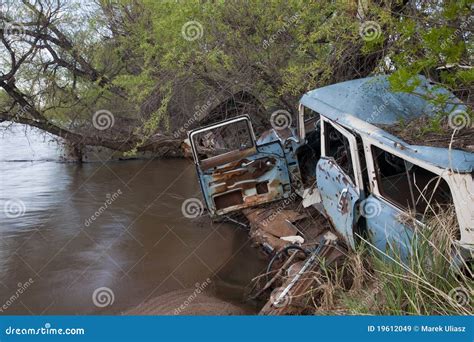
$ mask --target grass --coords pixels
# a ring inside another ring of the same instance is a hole
[[[362,315],[366,314],[387,315],[473,315],[473,300],[472,296],[474,287],[472,271],[464,261],[460,261],[458,266],[453,266],[453,253],[456,249],[455,245],[457,225],[454,210],[450,208],[425,219],[423,226],[417,225],[412,247],[413,253],[404,263],[396,253],[388,253],[379,250],[369,242],[365,240],[357,250],[349,255],[344,267],[337,270],[339,276],[324,277],[331,280],[316,290],[324,293],[316,305],[315,314],[353,314]],[[344,274],[349,274],[352,281],[349,287],[344,285]]]

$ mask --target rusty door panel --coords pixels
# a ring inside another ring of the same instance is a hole
[[[243,115],[189,132],[189,138],[204,199],[211,217],[214,217],[253,206],[289,197],[291,192],[291,186],[287,160],[281,140],[264,141],[256,142],[255,135],[248,115]]]
[[[201,161],[201,169],[205,170],[219,166],[225,164],[229,164],[229,168],[236,164],[230,162],[234,161],[238,161],[247,156],[252,155],[256,153],[256,148],[252,147],[241,151],[234,151]]]
[[[322,157],[318,162],[316,171],[317,185],[320,192],[325,213],[335,228],[349,245],[354,248],[355,246],[353,234],[353,229],[356,217],[355,208],[360,196],[358,191],[348,176],[344,172],[335,162],[332,158]]]
[[[198,168],[198,173],[207,207],[211,216],[214,217],[242,209],[288,197],[291,191],[290,178],[286,161],[282,146],[277,140],[257,147],[255,155],[247,155],[227,163],[207,169]]]

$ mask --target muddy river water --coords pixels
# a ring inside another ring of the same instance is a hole
[[[172,291],[194,288],[210,278],[211,282],[206,291],[219,298],[252,309],[252,305],[242,300],[250,279],[263,270],[264,262],[249,242],[247,232],[232,224],[211,222],[208,217],[192,219],[183,216],[181,205],[187,198],[201,198],[192,162],[184,160],[139,160],[81,164],[58,162],[58,147],[31,131],[26,136],[20,127],[14,127],[12,132],[0,136],[0,314],[117,314],[125,312],[149,300]],[[102,298],[96,297],[101,290],[107,291]]]

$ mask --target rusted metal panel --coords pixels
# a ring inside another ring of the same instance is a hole
[[[324,233],[332,229],[328,221],[314,208],[310,208],[306,209],[300,206],[296,195],[293,193],[291,197],[264,207],[243,209],[243,213],[250,223],[250,235],[254,243],[263,246],[270,251],[278,251],[285,247],[296,243],[305,246],[313,246]]]
[[[249,116],[241,116],[203,128],[199,128],[189,133],[189,139],[192,149],[198,175],[205,201],[211,217],[214,217],[253,206],[289,197],[291,190],[291,185],[285,152],[279,140],[271,139],[267,143],[260,142],[257,146]],[[234,131],[238,131],[238,139],[233,139]],[[218,151],[223,151],[219,155]],[[242,136],[245,140],[241,141]]]
[[[229,164],[228,169],[232,169],[236,163],[240,162],[243,159],[256,153],[256,148],[252,147],[241,151],[235,151],[227,153],[211,158],[206,159],[201,162],[200,166],[203,170],[207,170],[225,164]]]
[[[280,210],[274,208],[268,209],[261,208],[261,209],[258,208],[247,213],[247,217],[249,221],[258,227],[258,228],[279,238],[289,236],[293,236],[297,234],[297,231],[291,222],[301,219],[305,216],[295,211],[284,209]]]
[[[199,170],[200,180],[207,206],[212,217],[218,216],[230,212],[289,197],[291,189],[290,182],[290,178],[286,164],[282,148],[279,142],[272,142],[262,146],[258,146],[256,153],[234,161],[205,170]]]

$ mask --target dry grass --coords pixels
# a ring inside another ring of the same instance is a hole
[[[425,225],[417,227],[412,247],[412,253],[408,260],[404,260],[394,252],[387,253],[378,249],[367,241],[356,251],[349,256],[343,268],[338,270],[341,274],[350,273],[352,280],[350,288],[345,287],[341,277],[331,277],[331,283],[320,288],[322,298],[316,305],[316,314],[359,314],[398,315],[473,315],[473,290],[474,286],[472,271],[466,263],[460,259],[456,267],[453,262],[456,249],[455,240],[457,228],[454,210],[450,208],[423,220]],[[462,297],[457,299],[455,293]]]

